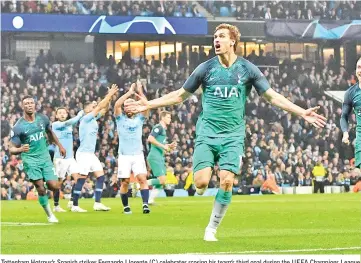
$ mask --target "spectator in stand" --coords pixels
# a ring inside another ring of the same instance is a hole
[[[45,13],[68,14],[75,14],[110,15],[130,16],[128,15],[141,16],[173,16],[194,17],[192,16],[200,17],[201,15],[196,6],[187,1],[164,1],[160,2],[154,1],[149,2],[139,1],[76,1],[72,0],[68,1],[28,1],[26,2],[17,0],[15,1],[2,1],[1,5],[3,13],[10,13],[14,12],[23,13]]]
[[[278,186],[276,182],[274,174],[272,172],[268,172],[266,181],[262,184],[261,189],[262,194],[281,194],[281,190]]]

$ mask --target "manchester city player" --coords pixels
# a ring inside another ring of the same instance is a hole
[[[150,213],[150,210],[148,206],[149,190],[147,180],[147,170],[143,153],[142,136],[143,123],[148,115],[148,112],[136,114],[125,112],[124,114],[121,107],[134,100],[131,98],[135,92],[136,87],[141,99],[146,100],[144,95],[142,86],[139,80],[136,85],[133,83],[128,92],[126,93],[117,100],[115,104],[115,115],[119,141],[118,156],[118,177],[121,181],[120,194],[125,214],[131,214],[132,212],[128,202],[128,188],[130,181],[131,171],[138,180],[140,186],[143,205],[142,207],[144,215]]]
[[[93,208],[96,211],[108,211],[111,209],[100,202],[102,194],[104,182],[104,173],[102,165],[95,153],[95,151],[98,133],[98,124],[96,118],[102,110],[107,109],[112,98],[118,90],[118,86],[114,84],[105,97],[98,105],[92,102],[85,103],[84,108],[84,116],[80,119],[79,132],[80,145],[76,153],[76,161],[78,162],[80,169],[80,176],[78,179],[74,188],[72,212],[86,212],[86,210],[79,208],[78,203],[79,197],[86,178],[90,172],[93,172],[95,177],[97,178],[95,188],[95,202]]]
[[[52,124],[52,129],[58,138],[60,142],[66,150],[66,155],[64,159],[60,154],[59,149],[60,148],[56,147],[54,155],[54,163],[60,186],[66,175],[70,175],[76,180],[79,176],[80,169],[74,157],[73,146],[73,128],[84,114],[84,111],[80,111],[76,116],[68,120],[68,112],[65,107],[60,107],[56,109],[56,115],[57,121]],[[64,212],[66,211],[59,206],[59,190],[54,192],[54,212]]]

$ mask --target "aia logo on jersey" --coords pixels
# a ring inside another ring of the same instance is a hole
[[[239,96],[237,87],[216,87],[214,92],[213,95],[217,97],[225,98],[229,98],[233,97],[233,96],[238,98]]]
[[[44,133],[42,132],[38,132],[40,133],[36,133],[32,135],[30,135],[29,143],[30,142],[35,141],[35,142],[40,140],[44,138]]]

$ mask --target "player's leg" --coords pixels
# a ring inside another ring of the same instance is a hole
[[[159,159],[153,158],[148,158],[148,162],[150,167],[152,171],[153,176],[157,178],[149,179],[147,183],[152,186],[153,186],[153,188],[150,194],[149,201],[148,199],[149,204],[153,204],[155,203],[155,199],[158,195],[160,190],[164,187],[166,180],[166,169],[164,159],[158,158]]]
[[[143,206],[142,205],[143,213],[146,214],[151,213],[148,205],[149,197],[149,188],[147,178],[147,171],[143,154],[140,155],[135,157],[134,161],[132,163],[132,169],[134,173],[137,176],[135,176],[139,183]]]
[[[80,178],[80,172],[81,170],[79,165],[75,159],[74,158],[70,158],[72,159],[69,159],[69,163],[70,163],[66,174],[71,175],[71,176],[75,182],[72,187],[71,198],[67,206],[70,210],[72,210],[74,199],[74,194],[76,183],[77,183],[79,178]],[[85,183],[86,178],[84,175],[81,180],[80,185],[76,186],[81,189],[80,190],[81,192],[84,183]],[[87,211],[81,208],[77,205],[76,212],[85,212]],[[79,198],[80,194],[79,196],[78,194],[78,200]]]
[[[120,189],[120,195],[123,206],[123,213],[126,214],[132,214],[132,213],[131,209],[129,205],[128,192],[130,180],[129,178],[122,178],[124,179],[120,179],[121,184]]]
[[[50,206],[47,193],[46,190],[43,179],[40,179],[36,180],[31,180],[31,181],[34,185],[38,193],[38,201],[44,210],[47,216],[48,221],[51,223],[57,223],[58,221],[57,219],[52,212]]]
[[[56,212],[66,212],[66,210],[62,209],[59,205],[60,194],[60,190],[64,179],[67,172],[68,168],[69,165],[65,159],[55,158],[54,161],[54,165],[56,173],[56,174],[58,178],[59,189],[54,191],[53,194],[54,202],[54,206],[53,211]]]
[[[96,177],[95,190],[95,202],[93,208],[96,211],[108,211],[112,208],[105,206],[105,205],[101,203],[102,191],[103,193],[104,180],[105,180],[103,168],[99,160],[94,153],[91,155],[91,159],[92,165],[91,163],[90,171],[93,172],[95,177]]]
[[[42,166],[42,177],[44,178],[41,182],[37,182],[36,185],[40,188],[36,190],[39,190],[43,193],[41,195],[39,192],[39,201],[43,207],[48,216],[48,221],[52,223],[57,223],[58,221],[57,219],[51,212],[50,206],[48,200],[48,199],[44,185],[44,181],[45,181],[48,189],[54,192],[59,191],[59,187],[58,178],[56,174],[56,172],[52,162],[48,161],[49,162],[45,162]],[[51,214],[49,214],[49,210],[50,212]]]
[[[194,184],[198,195],[203,195],[206,190],[207,190],[210,179],[215,162],[215,150],[213,146],[212,147],[212,142],[203,137],[198,137],[196,141],[193,157],[194,182]]]
[[[129,156],[123,155],[119,155],[118,158],[118,179],[119,179],[121,183],[120,190],[120,195],[123,206],[123,213],[126,214],[132,214],[132,212],[128,202],[128,192],[130,180],[131,166],[130,159],[129,161]]]
[[[212,213],[207,227],[206,227],[204,239],[206,241],[217,241],[215,236],[217,229],[225,215],[232,198],[232,190],[235,174],[237,174],[239,170],[240,164],[240,160],[239,156],[243,155],[243,141],[239,138],[223,138],[219,154],[220,180],[220,187],[216,195],[215,200],[213,206]]]
[[[73,197],[73,204],[71,208],[72,213],[73,212],[87,212],[87,211],[79,207],[79,199],[86,179],[90,171],[90,168],[91,160],[89,160],[89,155],[86,154],[88,153],[77,152],[76,155],[76,161],[79,166],[79,177],[78,177],[74,186]]]

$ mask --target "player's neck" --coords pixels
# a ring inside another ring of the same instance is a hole
[[[161,121],[160,122],[161,126],[165,129],[167,128],[167,126],[165,122]]]
[[[237,55],[233,52],[229,52],[231,53],[226,53],[218,56],[219,61],[223,67],[227,68],[231,67],[236,60],[237,59]]]
[[[35,120],[35,112],[30,114],[24,113],[23,119],[24,118],[26,121],[31,122],[35,121]]]

